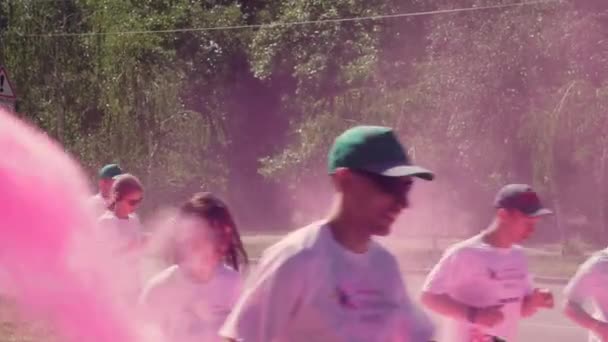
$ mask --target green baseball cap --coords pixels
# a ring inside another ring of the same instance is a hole
[[[434,174],[428,170],[413,164],[391,128],[379,126],[357,126],[347,130],[337,137],[329,153],[328,162],[329,174],[333,173],[339,168],[346,168],[374,173],[380,175],[391,177],[411,176],[429,180],[434,179]]]
[[[514,209],[519,211],[528,216],[533,217],[544,216],[553,214],[552,211],[544,207],[535,191],[528,184],[509,184],[500,189],[495,198],[494,204],[496,208]]]
[[[111,179],[123,173],[122,169],[116,164],[107,164],[100,169],[98,173],[98,177],[101,179]]]

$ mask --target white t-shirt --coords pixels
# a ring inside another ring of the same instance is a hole
[[[144,237],[143,232],[143,228],[139,219],[136,215],[131,215],[126,219],[118,218],[112,211],[107,211],[99,217],[98,222],[99,227],[102,238],[108,241],[117,251],[127,251],[133,247],[138,246],[142,242]]]
[[[329,227],[322,223],[316,223],[292,233],[265,251],[259,264],[248,280],[243,293],[221,331],[222,336],[245,342],[428,342],[432,336],[433,328],[427,316],[415,307],[408,297],[395,258],[379,244],[373,243],[366,253],[358,254],[348,251],[335,241]]]
[[[93,211],[95,218],[99,218],[102,215],[107,211],[108,205],[107,200],[100,194],[102,193],[97,193],[97,194],[89,198],[88,203],[89,208]]]
[[[605,322],[608,317],[608,249],[599,252],[595,254],[582,264],[575,275],[568,284],[564,291],[568,300],[584,305],[589,303],[593,304],[595,311],[594,317]],[[589,341],[596,342],[601,341],[594,335],[590,333]]]
[[[124,300],[127,305],[131,305],[135,303],[144,281],[144,274],[142,266],[142,254],[141,245],[143,241],[143,228],[138,218],[131,214],[128,219],[121,219],[115,216],[113,212],[107,210],[98,220],[97,235],[99,242],[106,245],[116,259],[110,262],[116,263],[113,269],[115,276],[115,280],[113,284],[116,288],[119,299]]]
[[[452,342],[464,342],[483,341],[483,335],[496,336],[511,342],[516,340],[518,324],[521,314],[521,308],[524,297],[530,294],[533,289],[526,256],[520,246],[514,246],[510,248],[497,248],[484,243],[480,235],[474,237],[451,246],[444,254],[441,259],[428,276],[423,287],[423,291],[438,294],[447,294],[453,299],[467,305],[480,308],[498,305],[503,305],[502,311],[505,321],[491,329],[468,323],[470,322],[446,318],[446,324],[441,341]]]
[[[221,342],[218,332],[235,303],[241,287],[241,277],[238,272],[224,265],[220,265],[211,279],[205,283],[193,280],[178,265],[173,265],[152,278],[145,286],[140,299],[142,307],[154,322],[159,325],[163,335],[167,341],[184,342]]]

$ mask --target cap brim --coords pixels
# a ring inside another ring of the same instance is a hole
[[[372,172],[381,175],[389,177],[401,177],[408,176],[415,177],[430,181],[434,179],[435,177],[434,173],[424,168],[418,166],[412,165],[400,165],[396,166],[387,168],[366,168],[366,171]]]
[[[527,214],[527,216],[532,217],[538,217],[551,215],[555,214],[551,210],[544,208],[542,208],[530,214]]]

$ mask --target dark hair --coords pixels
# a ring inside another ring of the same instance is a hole
[[[114,182],[110,191],[110,201],[108,207],[109,209],[113,210],[116,203],[129,194],[137,191],[142,192],[144,191],[143,186],[139,179],[133,175],[129,174],[123,174],[114,178]]]
[[[248,264],[248,256],[243,246],[241,238],[234,220],[226,204],[221,200],[208,192],[201,192],[195,194],[186,202],[180,207],[180,215],[192,216],[206,220],[213,229],[221,229],[229,226],[231,230],[231,237],[228,251],[224,257],[224,262],[238,271],[240,267]]]

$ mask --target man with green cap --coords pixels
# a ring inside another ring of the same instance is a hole
[[[335,193],[333,206],[327,218],[291,233],[263,253],[259,265],[252,273],[239,300],[219,333],[228,341],[259,342],[338,342],[362,341],[369,342],[428,342],[434,330],[430,321],[409,299],[395,258],[372,237],[388,235],[394,222],[402,210],[409,206],[408,196],[415,178],[431,180],[434,174],[412,163],[391,128],[372,126],[357,126],[346,131],[337,137],[329,154],[329,172]]]
[[[486,342],[515,341],[520,318],[533,315],[539,308],[553,308],[553,297],[549,290],[534,288],[529,271],[527,259],[522,247],[518,245],[532,234],[540,218],[553,213],[548,209],[544,208],[536,192],[527,184],[510,184],[503,187],[495,197],[494,204],[496,210],[494,219],[486,230],[471,238],[457,243],[447,249],[443,256],[430,273],[423,287],[422,301],[427,307],[445,317],[447,321],[442,342]]]
[[[97,218],[107,210],[110,193],[114,180],[114,178],[122,174],[123,172],[119,165],[115,164],[107,164],[101,168],[98,172],[98,188],[99,192],[95,195],[90,198],[90,206],[94,211]]]

